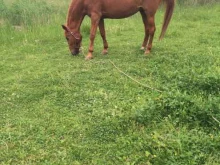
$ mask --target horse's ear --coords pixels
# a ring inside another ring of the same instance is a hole
[[[64,25],[62,25],[62,28],[66,31],[68,32],[70,30]]]

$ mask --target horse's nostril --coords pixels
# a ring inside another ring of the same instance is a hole
[[[73,50],[72,55],[76,55],[79,54],[79,51],[74,51]]]
[[[72,55],[76,55],[77,53],[76,52],[72,52]]]

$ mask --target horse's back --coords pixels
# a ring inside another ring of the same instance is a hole
[[[141,0],[92,0],[94,1],[88,0],[84,0],[84,3],[86,7],[87,11],[87,15],[91,15],[92,12],[99,14],[104,18],[116,18],[114,19],[121,18],[125,18],[130,16],[136,13],[140,10],[140,4],[136,2]]]

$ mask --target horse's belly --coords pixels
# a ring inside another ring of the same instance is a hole
[[[123,3],[123,0],[117,0],[117,3],[107,3],[103,5],[102,10],[102,16],[105,18],[125,18],[130,16],[138,12],[139,10],[139,6],[137,4],[133,3],[128,3],[128,0],[127,3]],[[115,1],[113,0],[109,1],[111,2]]]
[[[110,18],[115,19],[126,18],[133,15],[139,11],[137,10],[133,10],[135,11],[125,12],[110,12],[112,13],[108,12],[103,12],[102,15],[103,18]]]

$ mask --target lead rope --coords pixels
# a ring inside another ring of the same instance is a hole
[[[118,71],[124,75],[138,84],[146,88],[156,91],[160,93],[161,93],[163,92],[155,88],[153,88],[149,86],[138,81],[127,74],[120,69],[110,60],[109,61]]]

